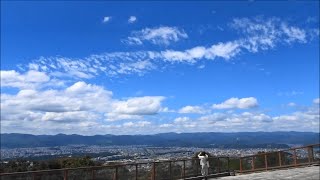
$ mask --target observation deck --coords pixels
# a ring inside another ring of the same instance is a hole
[[[258,180],[263,179],[290,179],[291,176],[294,179],[319,179],[320,151],[320,143],[306,146],[294,148],[273,152],[262,153],[255,155],[236,158],[224,157],[210,157],[209,162],[210,166],[208,179],[218,178],[223,180],[240,179],[254,179]],[[24,180],[100,180],[150,180],[199,179],[204,179],[201,175],[201,169],[198,158],[190,158],[186,159],[182,159],[162,161],[122,164],[117,164],[101,166],[59,169],[55,169],[36,171],[5,173],[0,174],[1,180],[11,180],[15,179]]]

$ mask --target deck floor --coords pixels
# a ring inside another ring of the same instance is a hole
[[[238,175],[219,178],[214,179],[223,180],[273,180],[291,179],[296,180],[320,180],[320,166],[311,166],[309,167],[296,168],[288,169],[278,170],[263,172],[259,172],[248,174]]]

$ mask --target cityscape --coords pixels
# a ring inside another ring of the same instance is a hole
[[[101,146],[93,145],[95,146],[81,145],[69,145],[67,146],[47,147],[25,148],[1,149],[1,155],[2,163],[6,162],[6,160],[15,159],[27,159],[31,160],[36,159],[47,159],[78,156],[91,155],[93,161],[99,161],[105,164],[112,162],[133,162],[137,163],[144,162],[153,162],[157,160],[169,160],[189,158],[195,157],[195,154],[202,151],[207,151],[212,157],[225,157],[238,158],[257,154],[263,152],[276,152],[286,149],[272,148],[247,148],[243,149],[217,148],[182,147],[156,147],[144,145],[124,146]],[[308,151],[302,150],[297,153],[300,158],[307,158]],[[315,152],[315,158],[320,158],[320,150]],[[299,148],[299,145],[295,146]]]
[[[75,145],[69,145],[71,146],[49,147],[25,148],[1,149],[1,159],[4,160],[9,159],[26,158],[30,159],[43,156],[64,157],[71,157],[74,155],[80,154],[84,155],[87,154],[91,154],[99,157],[93,158],[96,160],[103,160],[107,161],[116,160],[126,160],[131,161],[148,160],[152,161],[156,159],[161,160],[166,160],[184,158],[189,158],[193,157],[196,153],[201,151],[205,151],[209,153],[213,156],[220,157],[225,156],[234,157],[238,157],[252,155],[256,154],[259,152],[268,152],[282,150],[276,148],[268,149],[264,148],[246,149],[230,149],[208,148],[186,147],[167,147],[133,146],[97,146]],[[104,157],[100,157],[99,154],[108,153],[111,155]]]

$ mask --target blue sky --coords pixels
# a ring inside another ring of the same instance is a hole
[[[319,2],[181,2],[7,2],[1,2],[1,133],[10,133],[55,134],[60,133],[73,134],[151,134],[165,132],[212,132],[273,131],[308,131],[319,132]]]

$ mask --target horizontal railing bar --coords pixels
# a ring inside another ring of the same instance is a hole
[[[245,156],[241,157],[240,158],[244,159],[253,157],[262,156],[266,154],[266,155],[280,152],[290,151],[300,149],[304,149],[309,147],[313,147],[320,146],[320,144],[314,144],[306,146],[305,146],[293,148],[287,149],[276,151],[270,152],[266,152],[258,154]]]
[[[61,171],[72,170],[81,170],[85,169],[89,170],[93,170],[105,168],[114,168],[126,166],[132,166],[145,164],[158,163],[159,163],[180,162],[193,160],[197,160],[199,159],[195,157],[193,158],[185,158],[173,160],[167,160],[153,161],[147,162],[129,163],[117,164],[98,166],[90,166],[74,168],[53,169],[45,170],[31,171],[19,172],[5,173],[1,173],[0,176],[20,175],[23,174],[37,174],[44,173]],[[292,150],[303,149],[310,147],[313,147],[320,146],[320,144],[313,144],[311,145],[310,145],[299,147],[282,150],[279,151],[262,153],[258,155],[253,155],[241,157],[235,159],[244,159],[252,157],[256,157],[258,156],[271,154],[275,153],[288,151]],[[227,159],[230,157],[226,156],[220,156],[218,157],[209,157],[209,159],[219,159],[217,158],[223,159]],[[296,164],[299,165],[309,164],[311,163],[301,163],[300,164]],[[253,170],[244,170],[246,171],[241,171],[244,172],[249,172]],[[287,167],[296,166],[294,165],[289,165]],[[270,167],[270,169],[275,169],[274,167]],[[281,167],[285,167],[287,166],[278,166]],[[265,167],[261,169],[265,170]],[[315,164],[313,163],[315,162],[312,163],[311,164]]]
[[[81,170],[85,169],[90,170],[94,170],[106,168],[113,168],[127,166],[132,166],[146,164],[157,163],[159,163],[180,162],[194,160],[198,160],[198,158],[182,158],[184,159],[171,160],[167,160],[153,161],[147,162],[129,163],[117,164],[98,166],[90,166],[74,168],[70,168],[54,169],[43,170],[31,171],[19,172],[5,173],[1,173],[0,176],[16,175],[21,174],[30,174],[28,173],[36,174],[40,173],[53,172],[69,170]],[[209,157],[209,159],[217,159],[219,158],[226,159],[229,157],[225,156],[221,156],[217,157]]]
[[[278,166],[268,167],[268,170],[275,169],[279,169],[291,167],[301,166],[310,165],[316,165],[320,164],[320,161],[316,161],[312,163],[301,163],[294,165],[295,164],[290,165],[286,165]],[[242,172],[236,171],[238,173],[255,172],[260,171],[266,171],[266,169],[264,168],[259,168],[252,170],[253,169],[247,170],[243,170]]]

